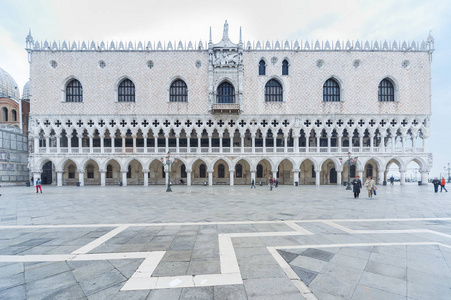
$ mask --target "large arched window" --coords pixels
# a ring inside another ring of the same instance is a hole
[[[264,59],[260,60],[259,65],[259,75],[266,75],[266,64],[264,60],[262,60]]]
[[[169,101],[172,102],[188,102],[188,91],[186,83],[182,80],[178,79],[173,82],[170,87],[170,97]]]
[[[235,168],[235,174],[236,178],[242,178],[243,175],[242,170],[242,166],[241,164],[237,164]]]
[[[87,167],[87,178],[94,178],[94,166],[91,164],[90,163]]]
[[[225,168],[223,164],[219,164],[218,169],[218,178],[225,178]]]
[[[336,102],[340,101],[340,87],[337,81],[331,78],[324,83],[323,88],[323,101],[330,102]]]
[[[265,88],[265,101],[268,102],[282,102],[283,100],[283,93],[282,86],[279,81],[275,80],[276,79],[271,79],[266,83]]]
[[[289,65],[287,60],[285,60],[287,59],[283,60],[282,65],[282,75],[289,75]]]
[[[386,102],[393,102],[395,97],[394,92],[394,87],[393,83],[389,80],[387,79],[383,79],[380,83],[378,89],[378,97],[379,101]]]
[[[74,165],[70,165],[68,168],[68,178],[73,179],[75,178],[75,167]]]
[[[2,121],[7,122],[8,120],[8,109],[5,107],[3,107],[2,110]]]
[[[129,79],[124,79],[119,83],[118,90],[118,102],[135,102],[135,86],[133,82]]]
[[[12,119],[13,122],[17,121],[17,114],[16,110],[12,109],[11,111]]]
[[[107,167],[106,178],[113,178],[113,169],[112,165],[109,164]]]
[[[263,166],[260,164],[258,164],[257,167],[257,178],[263,178]]]
[[[66,89],[66,102],[83,102],[83,89],[81,84],[78,80],[74,79],[73,79],[67,84]]]
[[[220,84],[217,90],[217,103],[235,103],[235,90],[233,86],[233,85],[228,82],[222,82],[224,83]]]
[[[203,164],[201,164],[199,168],[199,177],[202,178],[206,178],[206,166]]]

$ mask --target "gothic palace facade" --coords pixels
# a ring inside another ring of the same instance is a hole
[[[30,34],[27,38],[27,50],[29,54],[31,95],[30,136],[34,148],[30,154],[30,168],[34,177],[42,177],[45,182],[60,185],[97,185],[124,184],[145,185],[164,184],[168,176],[161,160],[169,151],[177,161],[172,167],[170,176],[172,183],[184,182],[188,185],[201,184],[250,184],[252,179],[265,182],[270,176],[278,178],[280,184],[342,184],[348,177],[373,175],[379,185],[386,179],[388,167],[393,164],[398,166],[403,184],[407,165],[413,161],[417,163],[424,184],[432,164],[432,155],[426,151],[431,110],[431,56],[434,49],[432,36],[425,42],[292,42],[242,42],[241,35],[237,45],[228,38],[228,23],[224,24],[223,39],[215,45],[210,36],[209,43],[91,42],[35,42]],[[351,167],[347,164],[349,151],[358,160]]]

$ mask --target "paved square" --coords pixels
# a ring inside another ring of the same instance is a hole
[[[44,194],[33,193],[33,188],[19,187],[2,188],[0,200],[0,299],[419,299],[451,299],[451,193],[433,193],[431,186],[380,186],[375,199],[354,199],[352,193],[339,186],[281,186],[271,192],[265,186],[253,190],[244,186],[191,186],[173,186],[174,193],[166,193],[164,186],[92,187],[44,187]]]

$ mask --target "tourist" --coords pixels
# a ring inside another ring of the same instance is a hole
[[[35,186],[36,184],[36,192],[37,194],[39,189],[42,194],[42,191],[41,185],[42,181],[39,179],[41,178],[37,178],[36,182]]]
[[[372,176],[368,176],[368,178],[364,184],[368,191],[368,199],[371,199],[373,194],[373,191],[376,190],[376,186],[375,181],[370,177]]]
[[[257,188],[255,186],[255,181],[253,178],[251,181],[251,189],[253,188]]]
[[[269,183],[270,191],[272,191],[273,187],[273,185],[274,181],[272,180],[274,180],[271,176],[269,179]]]
[[[442,177],[441,182],[441,188],[440,192],[442,192],[443,188],[447,193],[447,189],[445,187],[446,181],[444,177]]]
[[[353,188],[354,198],[359,198],[360,191],[362,187],[362,183],[358,175],[357,175],[353,181],[352,182]]]
[[[393,185],[394,185],[394,178],[392,175],[390,178],[390,184]]]
[[[432,182],[433,186],[434,184],[434,190],[436,194],[438,192],[438,188],[440,184],[440,179],[439,181],[437,177],[436,176]]]

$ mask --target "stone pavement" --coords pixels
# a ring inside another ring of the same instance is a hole
[[[245,186],[191,186],[173,186],[174,193],[166,193],[164,186],[92,187],[44,187],[44,194],[36,194],[31,187],[3,187],[0,199],[0,299],[416,299],[451,299],[451,193],[433,193],[432,186],[380,186],[377,196],[371,200],[364,198],[354,199],[351,192],[340,186],[281,186],[270,193],[266,186],[252,190]]]

